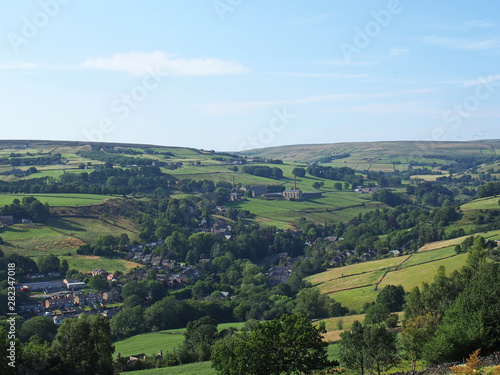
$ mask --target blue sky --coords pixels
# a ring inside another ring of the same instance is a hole
[[[0,0],[0,139],[40,139],[144,143],[231,151],[290,144],[394,140],[463,140],[499,138],[500,102],[500,3],[485,0],[471,1],[392,0],[388,1],[292,0],[142,0],[61,0],[15,1]]]

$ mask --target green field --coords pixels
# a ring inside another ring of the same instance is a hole
[[[62,193],[58,194],[0,194],[0,206],[12,203],[14,199],[22,200],[25,197],[33,196],[43,203],[47,203],[51,206],[78,206],[93,205],[103,203],[105,199],[109,199],[112,197],[105,195],[83,194],[71,194]]]
[[[70,269],[76,269],[84,273],[88,273],[98,266],[106,271],[110,273],[117,271],[123,272],[129,269],[137,267],[142,267],[143,265],[138,263],[117,258],[106,258],[97,256],[89,255],[74,255],[70,256],[64,256],[60,257],[61,260],[65,258],[68,262]]]
[[[147,370],[128,372],[125,374],[138,375],[215,375],[216,371],[211,367],[211,362],[200,362],[178,366]]]
[[[144,353],[147,355],[158,353],[158,350],[169,351],[178,346],[184,341],[184,335],[185,329],[176,329],[174,330],[169,330],[143,334],[134,336],[114,343],[115,347],[115,353],[121,353],[122,356],[127,356]],[[244,323],[227,323],[218,325],[218,331],[232,327],[240,329],[244,326]]]
[[[487,197],[489,198],[485,198],[477,199],[473,201],[467,203],[461,206],[462,211],[479,210],[495,209],[500,210],[499,197]]]
[[[454,246],[447,246],[412,254],[412,255],[360,263],[343,267],[334,268],[322,273],[310,276],[306,280],[310,282],[324,294],[328,295],[349,309],[360,312],[365,303],[375,301],[378,292],[387,285],[402,285],[408,291],[416,286],[421,286],[422,282],[431,283],[440,265],[446,266],[446,271],[450,273],[460,268],[465,264],[466,254],[455,255]]]

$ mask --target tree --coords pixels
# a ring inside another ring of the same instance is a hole
[[[391,332],[383,325],[374,325],[372,326],[366,326],[365,329],[364,342],[368,360],[370,367],[375,369],[379,375],[380,375],[381,371],[386,371],[395,365],[400,362],[398,355],[398,349],[396,345],[396,334]]]
[[[339,342],[340,352],[340,362],[346,367],[350,369],[357,370],[363,375],[368,366],[365,350],[364,335],[365,328],[359,321],[355,321],[350,330],[343,331],[340,335],[341,341]]]
[[[396,344],[396,334],[389,331],[384,324],[378,325],[364,325],[356,320],[350,330],[341,333],[340,350],[340,357],[341,361],[346,367],[354,370],[358,370],[361,374],[370,369],[375,369],[379,375],[381,371],[385,371],[399,362],[398,352]]]
[[[211,317],[207,316],[200,319],[188,323],[184,337],[184,347],[193,353],[197,356],[198,361],[205,361],[210,359],[212,345],[213,345],[218,337],[217,321]]]
[[[105,276],[101,274],[97,274],[97,275],[91,277],[88,283],[88,286],[99,291],[104,291],[108,289],[109,285],[106,276]]]
[[[340,182],[335,182],[337,183],[333,183],[335,184],[333,185],[336,190],[342,190],[342,183]]]
[[[407,319],[401,333],[401,344],[408,358],[410,359],[412,367],[412,371],[415,371],[416,361],[422,358],[423,350],[425,345],[437,329],[439,323],[438,318],[432,313],[430,312],[425,315],[420,315]]]
[[[256,325],[253,332],[249,333],[245,331],[242,334],[228,337],[217,342],[212,353],[212,366],[216,369],[217,373],[225,375],[242,374],[256,375],[306,373],[316,370],[321,370],[338,364],[328,360],[326,350],[328,343],[324,341],[322,335],[326,332],[324,327],[317,328],[303,315],[297,314],[295,315],[283,315],[280,319],[267,321]]]
[[[296,301],[296,306],[292,312],[306,315],[309,319],[318,318],[328,318],[334,316],[343,316],[349,311],[340,305],[341,304],[324,294],[321,294],[318,289],[309,288],[305,288],[298,293]]]
[[[98,315],[91,317],[85,315],[78,319],[68,319],[64,320],[58,331],[57,335],[52,347],[56,355],[61,359],[61,363],[66,374],[83,375],[90,375],[97,374],[102,375],[114,373],[113,367],[112,356],[114,348],[110,339],[110,325],[106,318]]]
[[[390,311],[385,304],[377,303],[368,308],[366,312],[365,319],[365,323],[368,324],[379,324],[387,320],[387,319],[390,315]]]
[[[299,177],[305,177],[306,173],[306,170],[303,168],[297,167],[293,169],[292,172],[293,175]]]
[[[57,333],[57,325],[55,325],[50,317],[42,316],[36,316],[24,322],[19,332],[19,338],[24,342],[28,342],[31,337],[37,334],[41,340],[49,343],[53,341]]]
[[[376,302],[385,305],[391,312],[395,312],[402,311],[403,305],[405,301],[405,293],[404,288],[400,285],[396,286],[392,285],[386,285],[380,292],[377,296]]]
[[[312,187],[317,190],[321,188],[321,184],[320,183],[316,181],[316,182],[313,183]]]

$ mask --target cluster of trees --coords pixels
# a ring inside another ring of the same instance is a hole
[[[9,158],[10,166],[33,165],[31,166],[40,165],[45,165],[58,164],[61,162],[62,156],[61,154],[51,154],[46,156],[30,157],[13,157]]]
[[[7,321],[2,321],[0,328],[0,349],[4,355],[0,356],[0,372],[5,375],[18,374],[20,369],[43,375],[64,375],[68,374],[81,375],[96,374],[111,375],[115,372],[112,357],[114,350],[110,337],[110,327],[107,319],[98,315],[91,317],[85,315],[78,319],[66,319],[58,329],[49,317],[35,317],[25,322],[20,329],[20,338],[15,338],[15,367],[9,366],[8,350],[11,346],[10,341],[7,337]]]
[[[490,182],[478,188],[478,197],[480,198],[494,196],[500,194],[500,182]]]
[[[78,151],[77,153],[78,155],[88,159],[97,160],[103,162],[108,162],[113,164],[117,164],[123,167],[132,165],[141,166],[151,166],[154,160],[148,158],[124,156],[120,154],[126,153],[112,153],[99,150],[100,151]]]
[[[314,165],[310,165],[306,170],[308,174],[313,176],[327,179],[332,180],[343,181],[348,182],[354,186],[363,185],[364,180],[362,175],[356,174],[355,170],[348,167],[344,167],[336,168],[328,166],[326,167]]]
[[[48,203],[43,204],[39,200],[32,196],[27,197],[23,197],[21,202],[19,199],[14,199],[12,204],[6,205],[0,209],[0,215],[12,215],[15,221],[19,221],[24,218],[25,219],[31,219],[35,222],[43,223],[48,219],[50,212]]]
[[[372,249],[376,249],[383,253],[391,249],[398,249],[407,244],[409,250],[413,250],[429,242],[466,235],[463,229],[454,231],[447,234],[444,230],[445,226],[459,219],[460,215],[456,208],[448,206],[431,210],[412,205],[399,205],[392,209],[378,209],[358,215],[346,224],[342,223],[330,226],[327,231],[345,239],[332,246],[341,251],[354,249],[360,255]],[[427,226],[429,222],[433,225]]]
[[[463,358],[478,348],[482,348],[484,353],[489,353],[500,349],[500,299],[498,299],[498,290],[500,290],[500,264],[486,261],[487,252],[485,239],[479,236],[474,239],[473,247],[469,251],[466,264],[462,269],[446,276],[444,268],[440,268],[432,284],[423,283],[422,288],[415,288],[407,294],[406,303],[404,307],[405,317],[403,332],[403,346],[408,356],[413,362],[422,358],[431,363],[445,362]]]
[[[160,168],[155,166],[135,167],[125,169],[117,168],[113,168],[112,165],[104,165],[91,172],[75,173],[66,173],[56,178],[50,177],[32,178],[28,180],[21,180],[9,182],[0,181],[0,192],[23,193],[79,193],[102,194],[125,194],[142,192],[147,193],[153,192],[155,188],[162,187],[175,186],[175,178],[162,172]]]
[[[81,255],[87,255],[92,254],[98,256],[106,256],[110,257],[116,255],[124,255],[119,253],[123,253],[127,251],[127,249],[130,244],[130,239],[126,233],[122,233],[120,236],[106,235],[102,235],[98,237],[97,241],[93,244],[87,244],[79,246],[76,252]]]
[[[283,172],[280,168],[276,167],[260,166],[248,165],[246,165],[242,167],[241,172],[257,176],[269,178],[278,180],[283,178]]]

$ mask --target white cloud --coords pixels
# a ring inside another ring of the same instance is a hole
[[[426,44],[443,46],[455,49],[471,51],[481,50],[485,50],[498,49],[500,46],[500,39],[496,38],[492,39],[475,40],[463,38],[453,38],[433,36],[418,38],[418,40]]]
[[[479,29],[492,28],[496,26],[497,24],[488,21],[480,20],[472,20],[463,23],[459,25],[443,24],[429,24],[421,26],[426,29],[429,29],[442,31],[446,30],[459,31],[468,31],[474,29]]]
[[[197,106],[197,107],[202,109],[205,113],[212,115],[222,115],[241,114],[248,113],[256,109],[270,107],[279,107],[310,103],[344,100],[367,99],[375,99],[388,97],[428,93],[435,92],[435,90],[429,89],[418,89],[414,90],[409,90],[393,92],[387,92],[367,94],[340,94],[322,95],[295,99],[266,101],[240,102],[216,103],[210,103]]]
[[[173,56],[161,51],[143,52],[122,53],[116,54],[110,57],[92,58],[87,59],[81,63],[74,65],[63,65],[59,64],[51,65],[47,65],[36,63],[23,63],[23,62],[0,64],[0,69],[7,70],[100,70],[120,72],[136,76],[144,75],[153,70],[158,72],[162,75],[169,76],[215,76],[239,74],[250,72],[249,70],[240,63],[229,60],[223,60],[214,58],[194,59],[186,59]]]
[[[496,81],[500,81],[500,74],[495,74],[497,75],[491,75],[487,77],[482,77],[464,82],[462,86],[465,87],[475,86],[477,85],[494,82]]]
[[[116,54],[111,57],[97,58],[89,58],[77,67],[82,69],[105,70],[123,72],[133,75],[143,75],[152,69],[160,70],[164,75],[185,76],[213,76],[239,74],[250,71],[240,63],[228,60],[223,60],[211,58],[203,59],[190,59],[178,58],[161,51],[149,52],[137,52]]]

